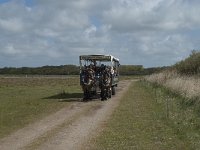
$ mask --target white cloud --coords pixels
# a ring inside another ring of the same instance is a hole
[[[173,0],[167,1],[163,0],[149,1],[142,1],[138,0],[132,1],[120,0],[113,4],[113,8],[109,10],[104,13],[104,19],[107,23],[112,25],[113,30],[117,32],[121,31],[122,32],[134,32],[137,30],[148,30],[146,31],[153,30],[153,31],[160,30],[174,30],[191,28],[196,27],[200,25],[200,19],[198,16],[199,12],[200,14],[199,4],[198,2],[197,5],[191,5],[188,3],[184,3],[184,1],[182,0]]]
[[[74,63],[77,64],[78,60],[78,55],[85,54],[99,53],[106,54],[111,54],[115,55],[121,59],[122,64],[141,64],[145,66],[155,66],[172,64],[188,55],[189,51],[193,49],[199,49],[200,44],[199,40],[200,26],[199,10],[200,2],[196,0],[191,1],[187,0],[156,0],[152,1],[146,0],[103,0],[99,1],[89,0],[61,0],[57,1],[53,0],[36,0],[33,6],[26,6],[23,0],[14,0],[9,2],[0,4],[0,52],[2,60],[0,66],[4,66],[11,65],[15,66],[26,65],[31,66]],[[13,59],[18,60],[13,62]]]
[[[89,27],[90,28],[85,29],[84,33],[86,38],[94,37],[97,30],[96,26],[93,25]]]
[[[9,31],[14,32],[19,32],[23,30],[23,23],[20,19],[14,18],[10,18],[12,19],[0,19],[0,27],[5,30],[8,30],[9,33]]]
[[[15,55],[21,52],[15,48],[14,47],[12,44],[8,44],[10,45],[5,46],[4,51],[5,49],[4,53],[10,55]]]
[[[43,36],[48,38],[49,37],[58,37],[59,35],[59,33],[55,31],[51,30],[53,29],[46,28],[42,28],[44,29],[35,29],[35,32],[34,33],[39,36]]]

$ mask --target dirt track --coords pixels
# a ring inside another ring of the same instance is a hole
[[[80,149],[87,145],[88,140],[96,135],[99,131],[104,123],[109,117],[113,111],[118,105],[123,93],[127,90],[131,82],[129,81],[121,81],[118,86],[116,95],[107,101],[103,101],[98,100],[90,101],[86,103],[80,102],[76,102],[72,104],[68,107],[62,109],[54,114],[43,119],[22,129],[21,129],[7,137],[1,140],[0,141],[0,149],[3,150],[35,149],[48,150],[53,150]]]

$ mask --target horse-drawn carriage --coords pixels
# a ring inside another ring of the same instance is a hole
[[[119,74],[119,59],[116,58],[110,55],[82,55],[79,57],[80,63],[80,84],[82,87],[84,94],[83,100],[86,100],[98,97],[99,95],[101,98],[101,100],[106,100],[112,96],[113,95],[115,95],[115,87],[117,87]]]

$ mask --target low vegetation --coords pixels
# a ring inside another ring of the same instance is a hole
[[[156,74],[152,74],[152,75],[146,77],[145,79],[155,85],[162,86],[164,87],[175,94],[182,96],[183,98],[192,103],[196,105],[196,103],[199,107],[200,110],[200,106],[199,104],[200,100],[200,75],[199,77],[200,69],[200,52],[198,51],[192,51],[191,55],[189,57],[182,61],[176,64],[169,69]]]
[[[193,149],[199,149],[200,147],[199,143],[200,133],[200,88],[200,51],[192,51],[191,55],[187,58],[177,63],[168,69],[159,73],[155,74],[145,77],[146,83],[154,88],[155,93],[157,97],[160,97],[161,101],[166,101],[166,106],[168,110],[168,116],[171,116],[169,120],[169,125],[177,130],[177,135],[182,139],[187,139],[187,143],[191,145]],[[168,98],[162,98],[162,90]]]
[[[155,95],[155,99],[156,103],[162,105],[163,109],[164,110],[162,110],[166,117],[166,124],[173,129],[178,138],[183,141],[187,144],[188,148],[184,148],[187,149],[200,149],[199,139],[200,137],[200,125],[199,127],[200,121],[200,112],[199,101],[196,100],[198,99],[192,99],[185,96],[179,94],[168,88],[147,82],[143,82],[143,84],[146,88],[151,89],[154,95]]]
[[[189,100],[200,100],[200,78],[196,76],[185,76],[181,75],[176,72],[172,71],[167,71],[151,75],[147,77],[146,76],[146,80],[156,85],[161,85],[168,89],[172,92],[182,96],[183,97],[188,99]]]
[[[200,130],[199,125],[200,121],[193,112],[192,109],[183,109],[182,104],[176,101],[182,101],[177,97],[170,97],[167,91],[156,88],[146,82],[143,81],[134,83],[121,101],[120,105],[114,112],[110,120],[105,124],[105,128],[99,136],[95,141],[96,145],[92,148],[94,149],[156,149],[160,150],[177,149],[199,149],[200,147],[198,140],[200,136]]]
[[[57,111],[62,108],[69,105],[71,98],[76,98],[78,101],[82,96],[82,92],[79,85],[79,77],[72,77],[70,78],[0,78],[0,138],[1,138],[12,132],[45,116]],[[70,101],[67,100],[70,99]]]

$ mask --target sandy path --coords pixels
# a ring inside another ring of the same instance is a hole
[[[54,114],[45,118],[42,120],[17,131],[9,136],[5,138],[0,140],[0,149],[5,150],[34,149],[39,149],[44,150],[46,149],[51,150],[81,149],[91,136],[95,136],[95,134],[100,126],[106,121],[113,111],[118,105],[121,97],[123,93],[127,90],[129,85],[130,85],[130,81],[121,81],[118,86],[116,95],[107,101],[92,101],[87,103],[77,102],[74,103],[70,106],[61,110]],[[42,143],[40,142],[41,137],[43,138]],[[56,129],[59,127],[59,130]]]

